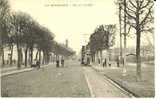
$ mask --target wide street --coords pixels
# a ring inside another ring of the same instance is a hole
[[[4,76],[1,77],[2,81],[1,86],[2,90],[1,93],[3,97],[128,97],[127,95],[123,93],[120,89],[117,88],[106,80],[105,78],[90,67],[85,67],[80,65],[79,62],[75,61],[66,61],[65,63],[65,67],[56,68],[54,64],[50,64],[38,70],[36,69],[30,70],[32,71],[23,72],[15,74]]]

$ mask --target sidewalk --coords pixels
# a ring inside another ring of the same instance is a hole
[[[96,65],[93,65],[92,67],[93,69],[107,77],[107,78],[111,80],[118,85],[123,88],[127,91],[133,94],[134,96],[139,97],[154,97],[155,95],[154,78],[154,66],[148,66],[143,65],[142,70],[142,79],[144,79],[140,82],[136,82],[136,66],[134,64],[130,64],[128,65],[127,63],[127,74],[126,76],[122,76],[122,67],[112,67],[114,66],[110,67],[104,67]]]
[[[128,93],[124,91],[123,91],[108,81],[106,77],[104,77],[101,75],[97,73],[92,68],[88,67],[83,67],[84,74],[87,82],[88,84],[89,89],[92,97],[105,97],[109,98],[107,97],[111,98],[115,97],[115,98],[119,97],[117,98],[125,97],[123,98],[134,97]]]
[[[13,74],[24,72],[34,70],[32,69],[37,69],[35,68],[28,67],[22,66],[21,67],[19,70],[16,66],[14,66],[12,67],[8,68],[10,67],[5,68],[1,68],[0,70],[1,72],[0,77]],[[44,65],[42,66],[41,64],[41,68],[44,67],[48,66],[46,65]]]

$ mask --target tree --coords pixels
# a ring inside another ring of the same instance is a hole
[[[14,43],[15,43],[14,38],[12,35],[11,37],[9,37],[8,41],[8,45],[11,52],[10,55],[10,60],[9,58],[10,62],[10,65],[12,65],[12,59],[13,55]]]
[[[116,26],[114,25],[104,25],[106,26],[100,25],[100,26],[96,28],[94,33],[90,36],[90,47],[92,55],[93,56],[94,56],[95,58],[96,51],[98,55],[99,50],[100,52],[100,56],[102,62],[102,50],[105,50],[103,49],[107,50],[112,46],[113,46],[115,42],[114,43],[115,38]],[[94,59],[93,57],[92,58]]]
[[[152,28],[149,27],[149,23],[153,22],[153,7],[154,3],[153,0],[127,0],[126,4],[127,4],[126,8],[127,10],[125,12],[128,19],[127,19],[126,23],[128,24],[135,29],[136,33],[136,51],[137,67],[137,75],[136,73],[137,77],[137,81],[140,81],[142,79],[141,70],[141,62],[140,51],[140,47],[141,43],[140,45],[141,34],[146,31],[148,31]]]
[[[34,20],[33,19],[32,17],[27,14],[26,13],[24,17],[25,21],[24,24],[25,22],[25,28],[23,30],[22,43],[25,49],[25,68],[27,65],[28,56],[27,58],[28,53],[28,49],[32,48],[31,49],[30,52],[31,50],[31,60],[30,64],[32,64],[32,53],[33,55],[32,51],[33,53],[32,49],[35,42],[36,40],[37,42],[38,36],[37,38],[38,33],[37,35],[38,31],[36,31],[40,29],[40,28],[39,24]]]
[[[17,47],[17,52],[18,56],[16,57],[18,57],[17,66],[19,69],[21,67],[22,57],[22,47],[23,41],[22,41],[24,33],[25,33],[25,31],[29,24],[28,21],[27,15],[25,13],[21,12],[12,12],[11,17],[12,30],[13,34],[11,35],[15,38],[15,42]]]
[[[0,53],[1,51],[0,56],[2,52],[2,65],[4,65],[5,64],[4,59],[4,49],[3,51],[4,47],[4,46],[8,41],[9,36],[8,36],[10,32],[10,26],[9,28],[10,24],[9,22],[10,18],[9,20],[10,12],[10,7],[8,1],[9,0],[0,0]]]
[[[126,20],[127,22],[127,17],[125,12],[127,11],[127,7],[126,9],[127,3],[126,4],[127,0],[118,0],[118,1],[114,3],[118,4],[116,5],[119,6],[119,19],[120,33],[120,59],[123,65],[123,70],[124,68],[123,72],[126,72],[126,65],[125,67],[126,63],[126,55],[127,41],[127,35],[128,37],[131,29],[131,26],[127,24]],[[124,39],[124,51],[122,48],[122,35]],[[123,33],[122,31],[123,28]]]

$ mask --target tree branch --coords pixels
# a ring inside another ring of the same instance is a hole
[[[135,23],[130,23],[129,21],[125,23],[127,23],[127,24],[134,28],[136,28]]]
[[[140,0],[140,5],[138,6],[142,6],[142,4],[143,4],[145,0]]]
[[[130,12],[135,13],[135,11],[126,6],[127,10],[132,11]]]
[[[129,0],[130,4],[135,8],[137,8],[137,6],[130,0]]]
[[[153,6],[153,5],[149,8],[148,12],[142,21],[141,21],[140,25],[142,25],[147,19],[151,12],[151,10]]]
[[[152,0],[148,0],[148,1],[145,5],[140,8],[140,9],[144,9],[145,8],[150,4]]]
[[[130,31],[132,26],[130,24],[130,26],[127,33],[128,35]]]
[[[135,20],[137,19],[134,17],[134,16],[130,14],[126,11],[125,13],[129,16],[127,17],[130,17]]]
[[[154,30],[153,26],[152,28],[147,29],[143,29],[139,31],[141,32],[152,32]]]

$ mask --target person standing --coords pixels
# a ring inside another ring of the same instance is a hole
[[[121,66],[119,64],[119,57],[117,57],[117,67]]]
[[[100,58],[98,58],[98,64],[100,67]]]
[[[36,62],[36,66],[37,66],[39,70],[40,68],[40,61],[38,59]]]
[[[57,58],[56,63],[56,67],[59,67],[59,60]]]
[[[105,67],[105,61],[106,60],[102,59],[102,66]]]
[[[62,67],[64,67],[64,60],[62,56],[61,63]]]
[[[105,57],[104,66],[107,67],[107,59]]]

